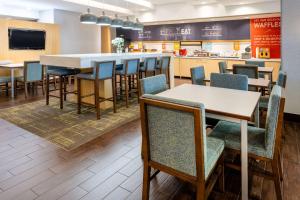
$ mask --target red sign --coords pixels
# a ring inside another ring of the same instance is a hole
[[[251,37],[252,55],[253,57],[257,57],[259,52],[261,52],[261,55],[266,55],[267,57],[274,58],[280,58],[281,56],[280,46],[281,44],[281,33],[280,29],[281,23],[280,17],[273,17],[271,18],[267,18],[251,19]],[[267,54],[263,54],[263,52],[265,53]]]

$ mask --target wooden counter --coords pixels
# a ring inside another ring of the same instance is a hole
[[[219,73],[219,68],[218,63],[222,61],[226,61],[228,66],[228,68],[232,68],[233,63],[234,64],[245,64],[246,59],[230,58],[219,58],[199,57],[175,57],[174,60],[174,75],[178,77],[186,77],[190,78],[191,77],[190,70],[191,68],[199,66],[204,66],[205,70],[205,75],[206,77],[210,77],[210,73],[214,72]],[[249,59],[252,60],[264,61],[266,67],[273,67],[274,69],[273,76],[273,80],[276,81],[277,79],[281,61],[280,59]]]

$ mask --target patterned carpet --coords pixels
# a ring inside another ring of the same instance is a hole
[[[46,106],[44,100],[22,105],[0,110],[0,118],[10,122],[18,126],[51,142],[68,151],[72,150],[124,124],[139,118],[139,105],[136,103],[131,104],[129,108],[118,105],[117,113],[113,113],[111,109],[105,110],[101,110],[101,120],[96,120],[95,108],[82,107],[82,114],[78,115],[77,112],[77,105],[69,102],[65,102],[63,110],[59,109],[59,102],[55,99],[51,99],[50,106]]]

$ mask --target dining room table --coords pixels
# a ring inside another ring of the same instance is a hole
[[[9,69],[10,70],[11,84],[11,98],[14,98],[15,96],[14,91],[15,87],[14,83],[15,77],[15,71],[16,69],[20,69],[24,68],[24,64],[22,63],[10,63],[8,64],[0,64],[0,70],[1,68],[5,69]]]
[[[248,122],[251,122],[254,117],[255,122],[255,126],[259,127],[259,100],[262,93],[250,91],[235,90],[231,89],[214,87],[197,85],[188,84],[184,84],[168,90],[157,94],[158,96],[187,101],[201,103],[203,103],[205,108],[206,116],[221,120],[233,122],[240,123],[241,127],[241,171],[242,177],[241,181],[242,195],[242,200],[248,200],[248,132],[247,128],[248,126]]]

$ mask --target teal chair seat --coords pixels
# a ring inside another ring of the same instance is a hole
[[[228,148],[237,150],[241,150],[241,139],[240,124],[238,123],[224,121],[220,121],[216,126],[209,136],[209,137],[213,137],[221,139],[225,141],[225,147]],[[253,154],[258,155],[263,157],[272,158],[272,154],[265,149],[265,129],[249,126],[248,127],[248,152]]]
[[[224,141],[220,139],[209,137],[206,138],[207,152],[207,157],[205,164],[204,162],[205,168],[205,179],[206,181],[215,166],[223,151],[225,146],[224,143]]]
[[[0,83],[6,83],[11,81],[11,77],[9,76],[1,76],[0,79]]]
[[[268,96],[262,96],[261,98],[260,96],[259,106],[260,108],[267,109],[268,108],[269,98]]]

